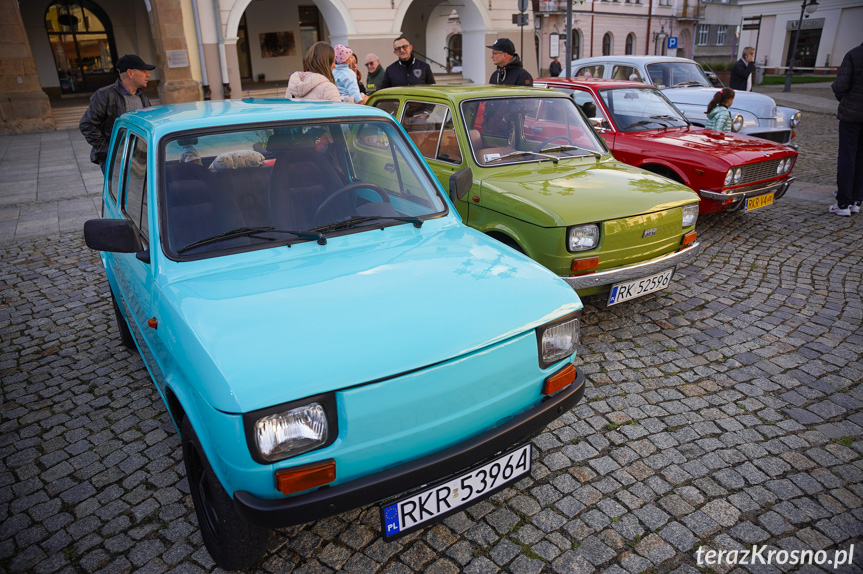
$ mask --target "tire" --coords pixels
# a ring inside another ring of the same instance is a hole
[[[126,321],[123,316],[120,310],[112,291],[112,301],[121,342],[125,347],[131,350],[135,350],[136,348],[135,341]]]
[[[231,498],[220,483],[208,461],[188,418],[184,417],[181,426],[182,451],[189,485],[201,534],[208,552],[218,566],[227,570],[241,570],[256,565],[265,554],[268,544],[271,530],[254,525],[243,520],[236,511]]]

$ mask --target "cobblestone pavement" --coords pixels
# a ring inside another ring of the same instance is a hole
[[[587,300],[579,364],[589,379],[584,401],[536,437],[532,475],[491,498],[394,543],[381,542],[378,508],[368,507],[303,526],[278,530],[259,572],[510,572],[514,573],[822,571],[812,566],[697,567],[697,549],[742,549],[764,544],[774,549],[845,551],[855,544],[854,565],[825,571],[860,572],[863,565],[863,312],[863,215],[841,219],[826,212],[826,204],[788,198],[756,212],[701,217],[698,227],[705,251],[694,263],[679,269],[668,291],[607,309],[602,300]],[[60,233],[0,243],[0,417],[0,572],[196,572],[216,570],[200,537],[184,473],[178,436],[141,360],[120,345],[107,287],[97,256],[85,248],[79,233]],[[827,140],[805,132],[796,176],[831,184],[835,161]],[[807,154],[824,153],[825,159],[810,160]]]

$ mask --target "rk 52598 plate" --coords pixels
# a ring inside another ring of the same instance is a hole
[[[527,443],[479,467],[475,468],[447,481],[382,506],[381,515],[384,539],[392,539],[419,528],[429,521],[455,512],[463,507],[488,496],[530,472],[531,445]]]

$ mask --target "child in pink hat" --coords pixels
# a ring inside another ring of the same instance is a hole
[[[351,70],[347,62],[352,53],[351,49],[343,45],[339,44],[334,46],[336,67],[333,71],[333,75],[335,82],[344,101],[355,103],[365,103],[367,96],[361,95],[357,81],[357,77],[355,72]]]

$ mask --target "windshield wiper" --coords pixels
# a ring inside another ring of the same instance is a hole
[[[545,148],[539,151],[542,152],[559,152],[573,150],[578,150],[585,151],[592,154],[597,158],[601,158],[602,154],[593,150],[588,149],[573,145],[561,145],[550,148]]]
[[[703,83],[696,80],[691,80],[689,81],[681,82],[676,84],[671,87],[673,88],[693,86],[698,86],[700,87],[705,85]]]
[[[264,226],[262,227],[242,227],[220,234],[207,238],[196,241],[177,250],[177,253],[181,253],[206,245],[235,238],[268,232],[273,233],[285,233],[294,235],[301,238],[312,239],[316,239],[319,244],[326,245],[326,238],[320,233],[304,232],[276,229],[272,226]]]
[[[508,158],[513,157],[528,155],[534,155],[539,156],[552,161],[557,164],[559,160],[557,157],[549,155],[544,154],[539,152],[527,151],[515,151],[499,157],[489,160],[485,161],[485,165],[503,160]]]
[[[643,120],[636,122],[627,126],[622,129],[627,130],[634,127],[638,127],[651,124],[658,124],[662,126],[667,129],[668,126],[664,123],[656,120]]]
[[[343,228],[349,228],[358,224],[375,221],[399,221],[413,224],[417,228],[421,228],[423,223],[422,219],[411,217],[375,216],[354,216],[315,227],[308,231],[314,232],[323,231],[330,231]]]
[[[688,125],[689,122],[683,118],[671,115],[657,115],[655,116],[650,116],[651,119],[658,120],[665,120],[673,125],[677,122],[683,121],[684,125]]]

